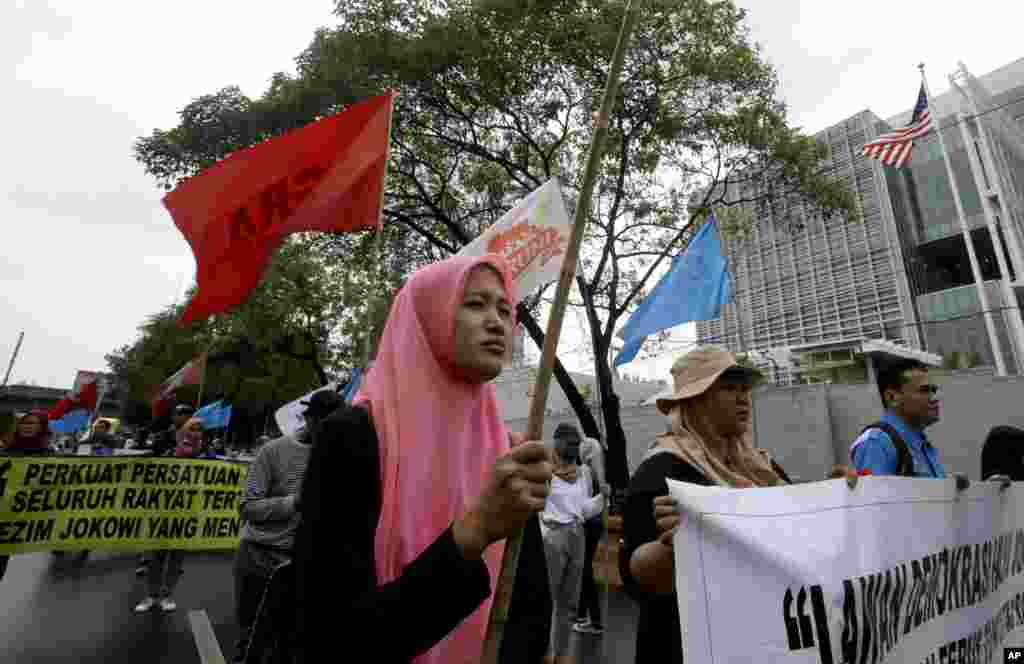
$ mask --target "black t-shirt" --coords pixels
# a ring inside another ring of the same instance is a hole
[[[378,585],[373,544],[381,507],[379,441],[368,414],[364,408],[344,407],[321,422],[315,432],[316,439],[305,475],[301,494],[302,518],[296,534],[294,553],[296,592],[296,639],[303,661],[318,661],[321,653],[336,652],[340,643],[346,652],[366,653],[375,663],[404,663],[429,649],[468,617],[490,593],[490,575],[483,561],[467,561],[459,552],[449,528],[390,584]],[[501,660],[510,664],[539,664],[547,648],[552,606],[539,522],[534,516],[528,524],[522,546],[508,622],[504,634]]]
[[[629,561],[634,551],[642,545],[657,539],[659,535],[653,513],[653,502],[656,497],[669,494],[665,478],[707,486],[713,484],[692,466],[675,455],[663,452],[651,456],[638,467],[631,480],[628,499],[623,515],[624,545],[620,552],[620,570],[626,592],[640,603],[640,612],[638,620],[635,664],[683,664],[679,609],[676,595],[652,595],[638,587],[629,570]]]
[[[668,495],[666,478],[709,487],[714,483],[693,466],[674,454],[666,452],[660,452],[649,457],[638,467],[631,480],[628,500],[623,515],[624,545],[620,552],[619,567],[626,591],[641,604],[638,622],[635,664],[683,664],[679,612],[677,594],[653,595],[640,588],[630,573],[629,560],[635,550],[644,544],[656,540],[659,536],[654,515],[653,501],[656,497]],[[791,482],[784,470],[773,461],[771,466],[787,484]]]

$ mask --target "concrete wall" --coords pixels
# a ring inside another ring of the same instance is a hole
[[[795,387],[759,389],[754,396],[754,430],[755,444],[768,450],[794,481],[813,481],[821,478],[833,464],[832,429],[828,389],[828,385],[809,385]]]
[[[824,477],[834,463],[848,463],[850,445],[862,429],[879,417],[881,410],[877,389],[874,384],[834,385],[759,388],[754,397],[754,432],[756,445],[770,450],[795,481],[816,481]],[[1024,376],[996,377],[989,368],[956,372],[937,372],[936,378],[942,389],[942,420],[927,430],[928,437],[938,449],[947,473],[963,473],[972,479],[980,479],[980,456],[985,437],[993,426],[1007,424],[1024,429]],[[652,406],[623,408],[622,418],[628,441],[627,458],[631,473],[638,466],[655,436],[667,430],[667,420]],[[556,425],[562,421],[576,421],[572,415],[545,418],[545,438],[549,440]],[[527,427],[525,418],[508,422],[512,430],[523,431]]]

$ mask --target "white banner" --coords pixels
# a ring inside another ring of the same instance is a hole
[[[556,178],[551,178],[472,242],[464,247],[458,254],[464,256],[478,256],[493,252],[504,257],[509,263],[520,299],[531,294],[541,286],[557,279],[559,275],[572,230],[572,225],[566,212],[561,190]]]
[[[283,406],[275,412],[275,420],[279,428],[284,435],[293,436],[305,427],[305,421],[303,417],[306,407],[300,403],[308,400],[311,396],[317,392],[328,390],[336,391],[338,386],[335,382],[328,385],[314,390]]]
[[[1024,482],[1002,491],[996,483],[976,483],[958,493],[953,480],[864,477],[852,491],[843,479],[781,488],[732,490],[667,481],[685,516],[673,542],[685,662],[707,664],[738,662],[897,664],[1003,663],[1003,648],[1024,645]]]

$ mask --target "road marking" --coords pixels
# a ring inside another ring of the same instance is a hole
[[[227,664],[221,650],[211,623],[205,610],[194,610],[189,612],[188,616],[196,646],[199,653],[201,664]]]

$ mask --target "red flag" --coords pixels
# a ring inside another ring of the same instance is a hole
[[[231,155],[183,183],[164,197],[163,203],[192,248],[197,264],[197,291],[180,319],[182,325],[228,310],[242,303],[257,285],[271,256],[289,234],[302,231],[347,232],[377,227],[380,223],[384,174],[388,151],[393,92],[365,100],[342,112]]]
[[[153,417],[158,418],[165,413],[173,398],[177,388],[186,385],[199,384],[205,371],[206,359],[206,353],[191,360],[175,373],[164,381],[154,392],[151,398]]]
[[[74,385],[71,392],[57,402],[47,413],[49,420],[56,420],[61,418],[70,411],[79,409],[94,410],[97,404],[97,385],[98,373],[80,370],[77,373]]]

